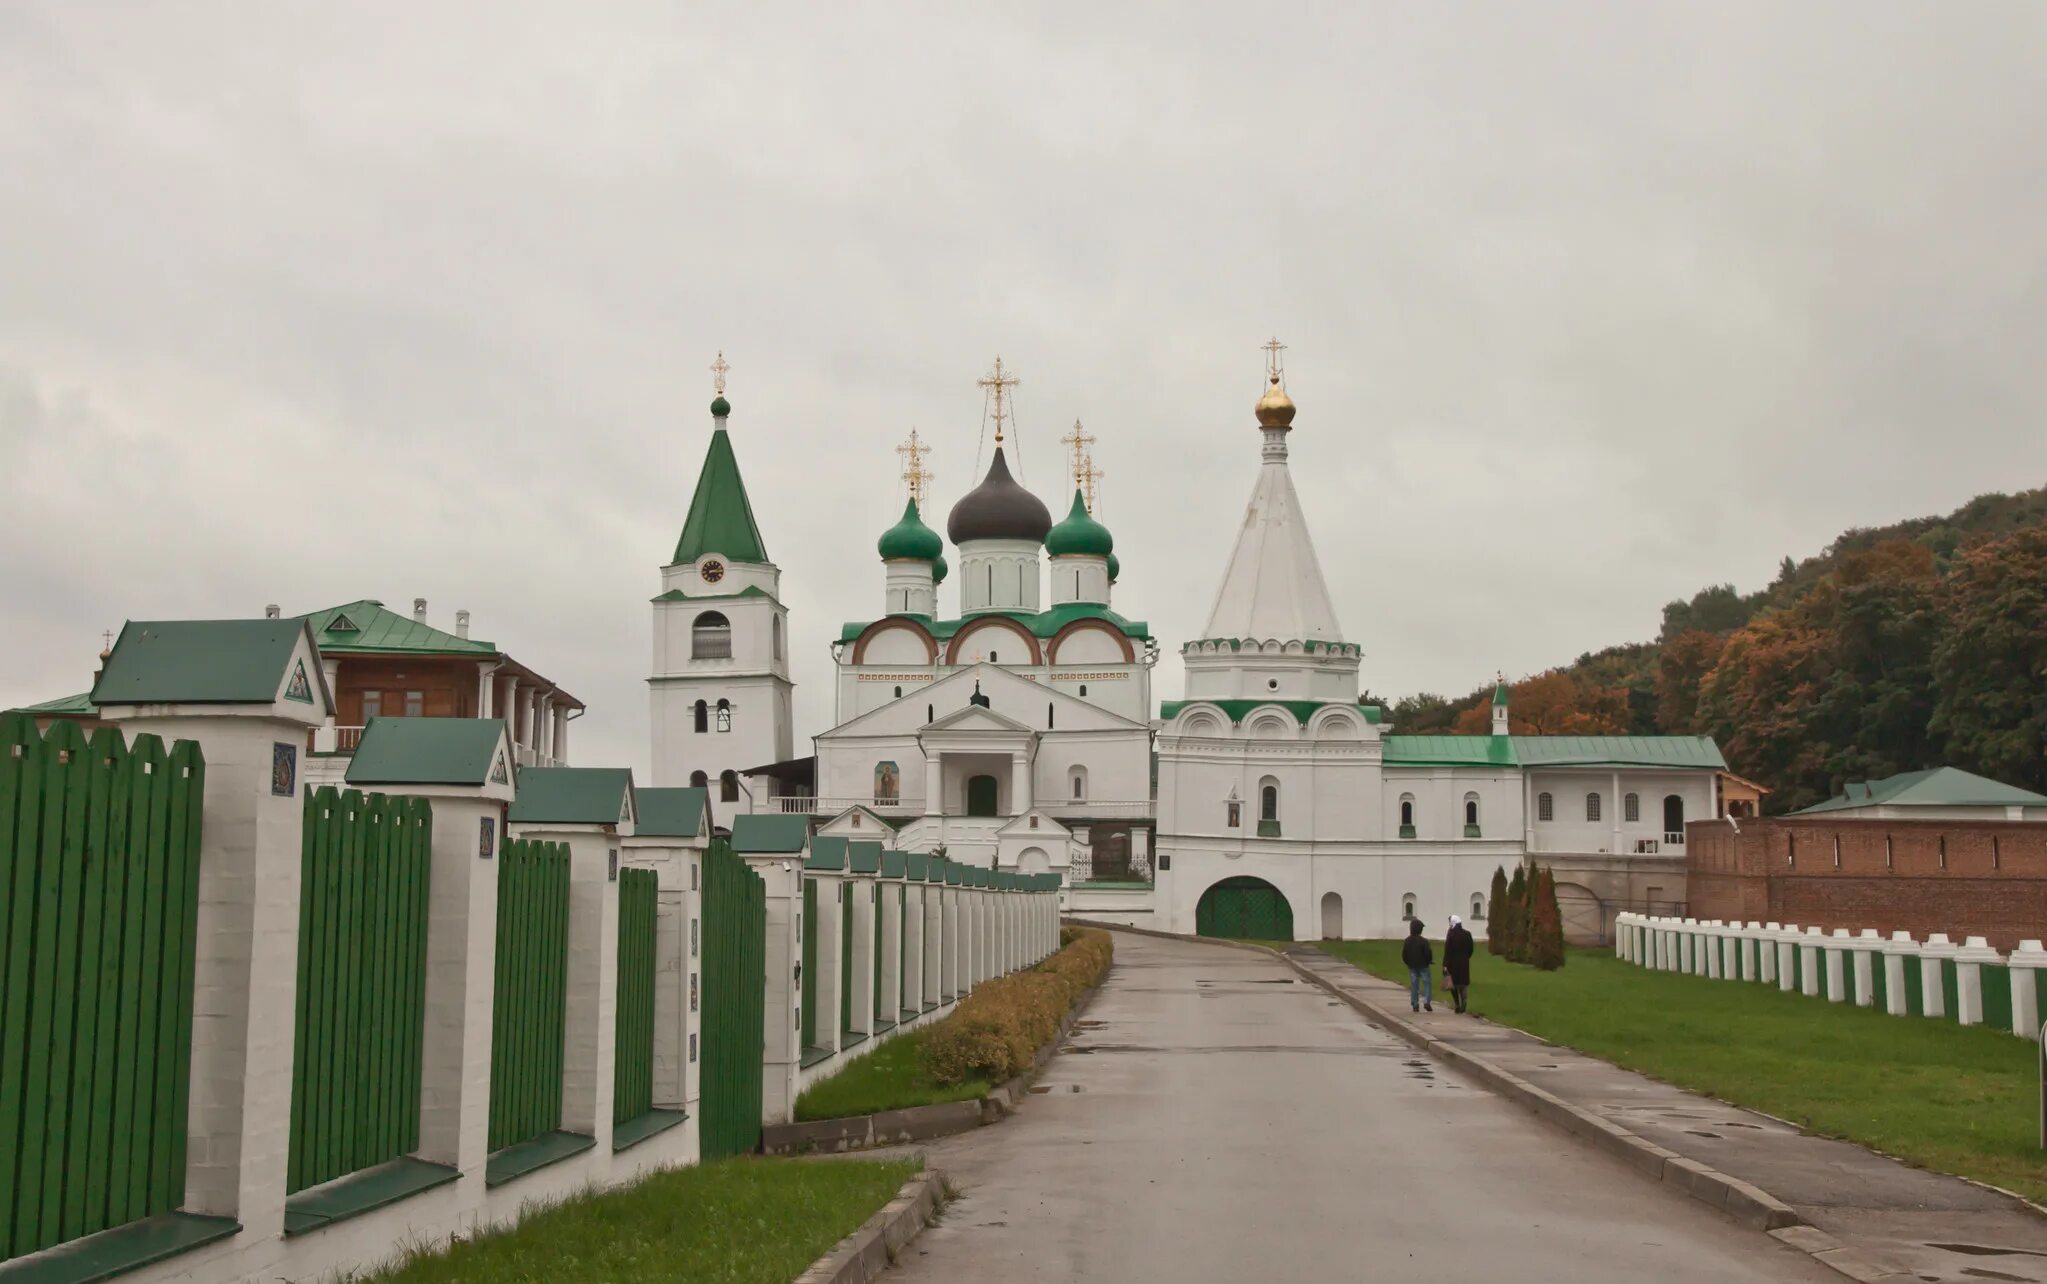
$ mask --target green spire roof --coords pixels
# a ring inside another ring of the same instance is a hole
[[[877,546],[879,554],[884,560],[930,560],[942,556],[943,542],[937,534],[921,522],[916,500],[913,496],[907,503],[900,521],[881,536]]]
[[[714,430],[696,490],[671,564],[690,563],[707,553],[716,552],[735,562],[767,563],[768,559],[727,431],[722,426]]]
[[[1492,702],[1494,706],[1505,706],[1509,704],[1508,690],[1502,678],[1497,682]]]
[[[1108,530],[1088,513],[1083,492],[1077,487],[1071,509],[1067,517],[1051,529],[1044,541],[1048,553],[1053,556],[1072,555],[1108,557],[1113,551],[1113,538]]]

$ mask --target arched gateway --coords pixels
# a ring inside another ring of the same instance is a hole
[[[1207,889],[1198,901],[1196,917],[1197,934],[1201,936],[1246,938],[1289,941],[1294,939],[1293,917],[1290,905],[1283,893],[1269,883],[1253,877],[1239,876],[1222,880]]]

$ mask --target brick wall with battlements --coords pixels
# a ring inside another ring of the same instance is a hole
[[[1921,940],[1930,932],[1945,932],[1953,941],[1980,934],[2001,951],[2047,933],[2047,823],[1815,818],[1807,820],[1785,818],[1699,821],[1686,826],[1687,914],[1700,919],[1794,923],[1803,926],[1909,932]]]

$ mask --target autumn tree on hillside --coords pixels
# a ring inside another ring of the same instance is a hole
[[[1962,551],[1939,594],[1939,611],[1946,627],[1933,652],[1938,694],[1932,729],[1945,738],[1949,759],[1956,765],[2027,788],[2047,791],[2047,526],[2036,526]]]
[[[1699,706],[1703,685],[1719,661],[1727,641],[1726,635],[1697,629],[1686,629],[1669,638],[1661,648],[1655,681],[1657,723],[1659,730],[1667,734],[1697,733],[1700,727]]]
[[[1627,693],[1622,689],[1584,683],[1563,670],[1554,670],[1509,686],[1510,731],[1522,735],[1597,734],[1625,734],[1629,729]],[[1486,734],[1490,727],[1491,709],[1489,703],[1464,712],[1455,729],[1462,734]]]

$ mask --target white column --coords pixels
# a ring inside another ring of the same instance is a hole
[[[1611,827],[1611,851],[1617,855],[1622,854],[1622,828],[1624,817],[1621,794],[1621,777],[1616,770],[1611,775],[1611,782],[1608,803],[1612,820]]]
[[[1030,760],[1027,755],[1019,753],[1012,756],[1012,796],[1013,814],[1021,815],[1033,806]]]
[[[427,1014],[422,1051],[420,1142],[417,1154],[423,1159],[459,1168],[480,1199],[482,1172],[488,1149],[489,1074],[473,1072],[490,1064],[494,996],[497,863],[503,840],[503,801],[492,797],[465,798],[434,796],[428,891],[425,996]],[[479,830],[487,820],[493,833],[491,860],[482,859]]]
[[[565,765],[567,761],[566,740],[569,710],[566,706],[557,706],[554,712],[554,725],[551,739],[553,756],[557,763]]]
[[[477,717],[485,719],[493,717],[495,664],[481,664],[479,668],[477,703]]]
[[[934,751],[927,754],[925,761],[925,781],[924,812],[925,816],[939,816],[942,811],[942,754]]]
[[[1988,946],[1986,937],[1968,936],[1954,963],[1957,974],[1957,1020],[1964,1025],[1980,1025],[1984,1020],[1981,968],[1985,965],[1996,965],[2003,962],[2003,956]]]
[[[523,707],[521,693],[521,680],[516,676],[508,676],[505,681],[503,713],[514,748],[525,745],[525,737],[522,727]]]
[[[2047,967],[2047,951],[2038,939],[2023,939],[2009,958],[2011,982],[2014,1033],[2029,1040],[2038,1040],[2041,1026],[2038,979],[2039,970]]]
[[[1849,934],[1846,930],[1836,928],[1826,943],[1824,952],[1825,976],[1825,997],[1831,1002],[1842,1002],[1847,1001],[1849,977],[1846,966]]]
[[[1944,968],[1953,966],[1958,949],[1944,933],[1932,933],[1919,951],[1921,962],[1922,1010],[1926,1016],[1953,1019],[1958,1015],[1947,1010],[1944,982]]]
[[[595,1137],[600,1151],[609,1151],[614,1084],[617,940],[617,884],[610,879],[611,852],[617,848],[617,837],[605,831],[587,831],[558,835],[569,843],[570,869],[562,1129]]]
[[[1907,990],[1905,958],[1917,951],[1910,932],[1894,931],[1877,963],[1885,968],[1886,1008],[1889,1015],[1906,1016],[1911,1011],[1910,997]]]

